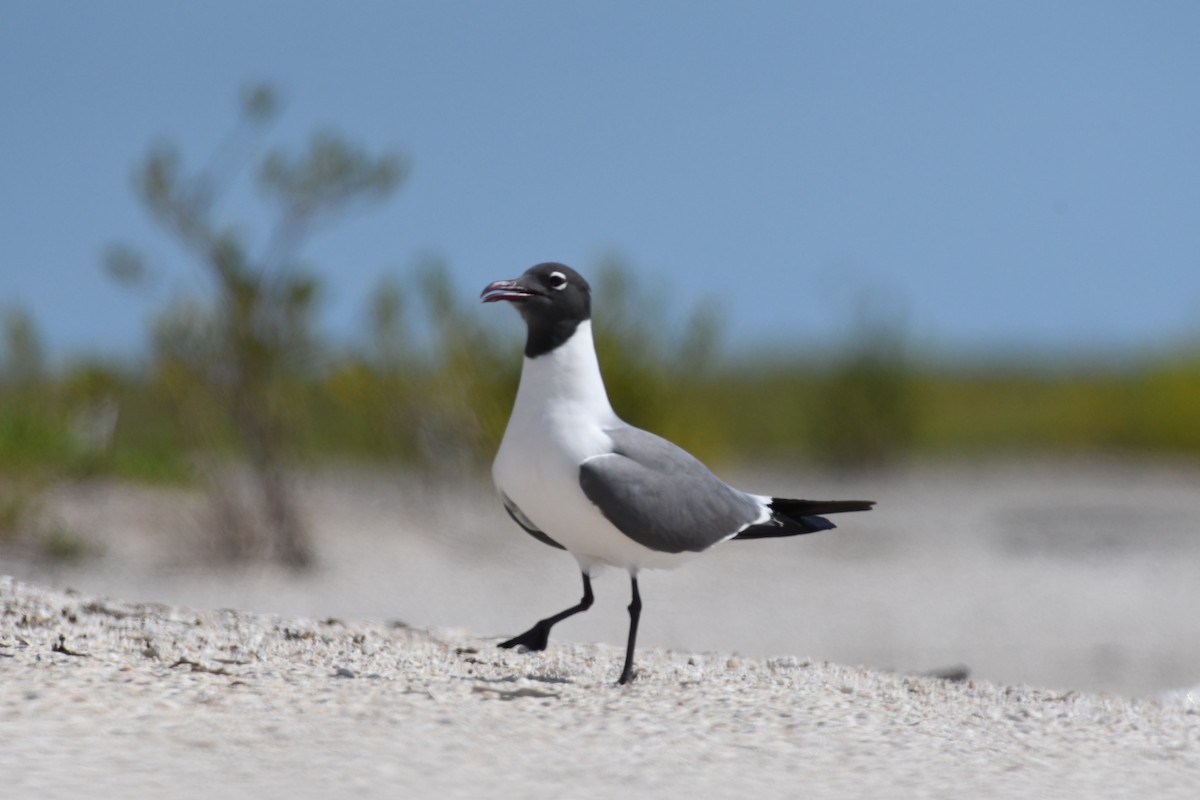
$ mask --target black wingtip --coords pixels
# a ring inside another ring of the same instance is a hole
[[[875,501],[848,500],[844,501],[817,501],[780,498],[772,498],[769,504],[772,515],[772,521],[759,525],[751,526],[738,534],[734,539],[750,539],[784,537],[835,529],[837,525],[820,515],[871,510]]]
[[[869,511],[875,506],[875,501],[857,500],[840,500],[834,501],[804,500],[781,498],[772,498],[770,505],[771,510],[788,516],[808,516],[863,511]]]

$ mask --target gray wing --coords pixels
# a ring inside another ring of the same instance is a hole
[[[693,456],[665,439],[630,425],[607,431],[615,444],[614,453],[591,457],[581,465],[579,480],[584,493],[621,532],[652,550],[671,553],[702,551],[738,532],[759,518],[762,509],[753,498],[725,484]]]
[[[513,520],[517,524],[530,535],[543,543],[556,548],[565,550],[566,548],[554,540],[534,525],[532,522],[510,498],[502,492],[499,493],[506,511]]]

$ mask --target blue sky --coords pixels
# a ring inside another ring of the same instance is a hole
[[[562,260],[584,271],[615,253],[670,299],[674,315],[708,299],[719,304],[731,353],[765,344],[803,349],[843,338],[864,296],[881,314],[899,316],[918,345],[951,353],[1140,351],[1200,337],[1200,3],[453,2],[324,4],[219,2],[0,3],[0,306],[20,305],[31,311],[55,354],[136,350],[150,309],[174,293],[203,285],[137,205],[131,189],[131,168],[153,142],[173,139],[193,163],[207,155],[234,121],[238,89],[251,80],[273,81],[288,101],[271,141],[298,145],[314,128],[334,128],[373,151],[399,150],[412,162],[411,177],[394,199],[315,239],[308,251],[328,285],[323,323],[337,337],[356,334],[365,296],[384,272],[403,275],[426,253],[447,261],[467,302],[487,283],[543,260]],[[149,299],[116,287],[100,268],[104,248],[118,240],[141,246],[166,275]],[[267,220],[244,192],[231,197],[226,211],[253,235]]]

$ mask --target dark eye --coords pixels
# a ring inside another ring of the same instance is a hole
[[[567,279],[563,273],[556,271],[551,273],[549,280],[549,284],[552,289],[561,291],[567,286]]]

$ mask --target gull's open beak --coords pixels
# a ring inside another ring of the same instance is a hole
[[[521,284],[519,280],[504,280],[496,281],[488,285],[480,295],[482,302],[487,303],[501,301],[520,302],[536,296],[540,297],[541,293]]]

